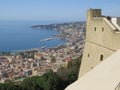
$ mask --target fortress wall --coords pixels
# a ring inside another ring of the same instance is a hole
[[[109,56],[113,54],[114,51],[110,50],[106,48],[102,47],[90,42],[86,42],[85,47],[84,54],[83,55],[82,64],[81,64],[79,77],[83,76],[85,74],[92,69],[101,62]],[[103,60],[100,59],[101,55],[103,55]]]
[[[87,16],[87,20],[86,29],[87,27],[86,34],[86,41],[84,49],[83,57],[80,69],[79,76],[80,77],[82,76],[92,69],[98,64],[102,61],[101,58],[101,54],[103,58],[102,58],[103,60],[115,52],[116,50],[120,49],[120,33],[116,33],[115,28],[109,20],[106,23],[105,18],[107,17],[103,17],[101,14],[101,10],[97,9],[94,10],[90,9],[89,11],[88,9]],[[108,23],[109,21],[109,25]]]
[[[116,50],[120,49],[120,33],[116,33],[116,31],[115,31],[108,25],[104,19],[93,19],[89,26],[89,30],[87,30],[87,35],[86,40],[93,42],[100,45],[111,49]],[[96,27],[96,32],[95,30]]]

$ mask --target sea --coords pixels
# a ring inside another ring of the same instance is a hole
[[[0,52],[12,52],[22,50],[27,50],[36,48],[40,48],[44,47],[48,48],[52,48],[66,43],[66,41],[59,38],[54,38],[53,37],[53,35],[59,34],[59,32],[55,30],[46,29],[32,28],[32,26],[37,25],[45,25],[53,23],[62,23],[58,21],[57,22],[55,21],[42,21],[44,22],[40,21],[0,21]],[[45,39],[47,38],[52,38],[54,39],[52,39],[48,41],[40,41]]]

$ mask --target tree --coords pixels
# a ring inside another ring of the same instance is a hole
[[[41,76],[35,76],[24,79],[22,83],[21,81],[21,83],[17,85],[12,82],[8,82],[3,84],[1,82],[0,86],[0,90],[64,90],[68,85],[72,83],[76,80],[77,80],[79,71],[80,63],[81,63],[81,59],[83,57],[78,58],[69,62],[67,67],[64,67],[60,68],[57,72],[53,72],[51,69],[48,73],[46,73]]]
[[[38,81],[39,85],[41,85],[44,90],[62,90],[60,89],[61,87],[60,86],[61,82],[60,78],[58,76],[55,72],[51,71],[47,72],[49,73],[46,73],[39,78]]]
[[[62,81],[62,90],[66,88],[68,85],[72,83],[78,79],[79,70],[81,62],[82,56],[80,57],[75,59],[68,63],[67,67],[63,67],[58,70],[57,73],[60,78]]]

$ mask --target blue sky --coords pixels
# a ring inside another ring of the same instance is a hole
[[[104,16],[105,15],[116,16],[120,16],[120,0],[0,0],[0,20],[24,20],[41,21],[59,20],[68,21],[78,21],[85,20],[86,16],[86,10],[89,8],[99,8],[103,9]]]

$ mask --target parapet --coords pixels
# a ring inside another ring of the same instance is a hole
[[[88,9],[87,14],[87,18],[88,20],[93,18],[94,17],[101,17],[102,16],[101,11],[101,9]]]

